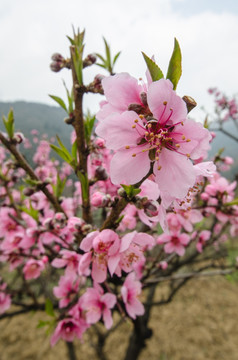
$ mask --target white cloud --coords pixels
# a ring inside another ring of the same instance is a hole
[[[230,94],[237,92],[236,68],[238,60],[238,49],[237,45],[238,31],[238,16],[227,12],[223,13],[204,12],[186,17],[174,13],[172,0],[150,0],[143,2],[124,0],[90,0],[86,2],[81,0],[70,0],[66,2],[61,0],[42,1],[22,0],[21,2],[15,1],[2,0],[0,7],[0,42],[1,46],[0,87],[0,99],[7,100],[21,99],[52,103],[47,94],[51,93],[62,96],[64,90],[61,84],[61,78],[65,78],[70,83],[69,74],[63,72],[57,75],[49,71],[50,55],[57,51],[67,56],[68,41],[65,36],[72,34],[71,25],[80,26],[81,29],[86,28],[86,52],[103,51],[102,35],[107,38],[114,52],[123,50],[116,71],[127,71],[138,77],[144,75],[145,67],[140,51],[144,51],[149,56],[154,54],[160,67],[166,72],[168,62],[173,46],[173,37],[177,37],[181,45],[183,56],[183,75],[178,89],[179,95],[188,94],[194,97],[199,104],[209,106],[206,90],[209,86],[217,85],[223,90]],[[87,70],[85,77],[87,81],[93,76],[91,70]],[[100,72],[99,68],[93,70]]]

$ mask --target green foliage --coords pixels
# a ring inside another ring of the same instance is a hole
[[[182,73],[182,57],[180,47],[178,42],[176,38],[174,40],[174,47],[173,51],[169,64],[166,78],[170,80],[172,82],[174,90],[176,89],[177,85]]]
[[[156,81],[161,79],[165,77],[164,76],[163,73],[159,67],[155,62],[155,61],[150,58],[144,53],[142,51],[142,54],[147,65],[147,67],[150,73],[152,80],[152,81]]]
[[[2,117],[5,128],[10,139],[12,139],[14,134],[14,118],[13,109],[11,108],[8,114],[8,115],[7,119],[4,115]]]
[[[96,118],[95,115],[90,115],[92,114],[88,111],[85,117],[85,137],[87,145],[91,144],[90,143],[90,140]]]
[[[30,207],[28,208],[24,206],[22,206],[21,205],[20,210],[26,213],[30,216],[35,220],[38,222],[39,220],[39,211],[34,208],[33,207],[31,201],[29,201],[30,205]]]
[[[237,198],[233,199],[233,200],[229,202],[224,204],[225,206],[229,206],[238,205],[238,198]]]
[[[64,99],[62,99],[59,97],[53,95],[49,95],[52,99],[58,103],[61,107],[62,108],[68,113],[68,111],[66,105],[63,100]]]
[[[53,184],[52,184],[54,195],[58,198],[63,194],[63,190],[64,190],[67,179],[68,178],[63,178],[65,179],[61,180],[59,175],[57,172],[57,180],[55,185]]]
[[[50,299],[46,299],[45,306],[45,311],[49,316],[54,317],[55,317],[54,308],[53,309],[53,304]]]
[[[76,161],[72,156],[70,152],[68,150],[64,145],[58,136],[56,136],[58,143],[60,147],[55,146],[57,145],[52,144],[50,145],[53,150],[65,161],[75,169]]]
[[[111,50],[110,52],[110,47],[105,38],[103,38],[105,47],[105,57],[104,57],[98,53],[96,53],[96,56],[103,62],[101,63],[97,63],[95,64],[105,69],[112,75],[113,73],[113,68],[121,52],[120,51],[113,57],[113,61],[112,59]]]
[[[128,198],[130,199],[137,195],[141,192],[141,189],[137,188],[136,188],[132,185],[127,185],[121,184],[121,185],[125,191]]]
[[[85,30],[81,32],[78,29],[76,34],[74,27],[73,29],[73,33],[74,37],[72,38],[68,36],[67,37],[74,48],[72,54],[73,63],[75,71],[79,85],[83,85],[83,73],[82,75],[83,67],[83,56],[84,46],[83,42],[84,40]]]
[[[85,201],[89,200],[88,199],[88,187],[89,189],[88,177],[81,172],[79,171],[78,170],[77,174],[81,184],[82,196]]]

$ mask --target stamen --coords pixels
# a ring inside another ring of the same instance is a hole
[[[138,123],[138,119],[135,119],[134,122],[137,123]]]
[[[161,170],[162,166],[160,165],[156,168],[159,170]]]
[[[185,140],[185,135],[182,135],[182,140]]]
[[[139,117],[141,120],[145,117],[141,114],[140,113]]]
[[[188,153],[185,155],[189,158],[190,158],[190,154]]]
[[[136,156],[135,152],[133,155],[132,153],[132,157],[136,157]]]
[[[191,140],[192,139],[187,139],[186,142],[190,142]]]
[[[133,126],[132,124],[132,128],[136,128],[136,127],[135,123]]]
[[[178,148],[180,148],[180,144],[176,144],[174,145]]]
[[[126,148],[124,149],[130,149],[130,146],[128,145],[124,147]]]

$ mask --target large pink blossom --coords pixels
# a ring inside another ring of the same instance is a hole
[[[147,94],[137,89],[131,77],[126,80],[124,75],[122,87],[120,73],[117,77],[113,77],[103,85],[108,102],[107,110],[111,105],[111,112],[107,111],[107,116],[99,116],[100,122],[96,129],[98,135],[105,139],[107,147],[115,151],[110,168],[111,181],[116,184],[124,183],[135,184],[147,175],[152,165],[155,179],[161,191],[169,194],[174,197],[181,198],[185,196],[189,188],[194,185],[196,174],[191,160],[197,159],[203,156],[209,148],[210,133],[201,124],[187,119],[187,110],[185,102],[173,91],[172,84],[169,80],[162,79],[152,83],[148,87]],[[128,80],[128,86],[126,92],[124,84]],[[118,102],[115,101],[118,95]]]
[[[88,324],[93,324],[99,321],[102,315],[106,329],[108,329],[113,325],[113,321],[110,309],[112,309],[116,303],[116,295],[109,293],[104,293],[103,289],[99,284],[95,283],[93,288],[88,288],[81,298],[81,304],[82,308],[86,311],[86,320]]]

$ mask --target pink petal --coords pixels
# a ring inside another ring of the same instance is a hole
[[[147,95],[147,101],[150,109],[156,119],[162,124],[168,119],[171,113],[171,109],[174,111],[170,120],[172,123],[176,123],[185,120],[187,115],[187,110],[185,102],[178,96],[176,94],[173,90],[173,86],[170,80],[161,79],[161,80],[153,82],[149,87]],[[167,105],[163,104],[167,101]]]
[[[113,184],[135,184],[141,180],[149,172],[150,166],[150,160],[148,156],[148,152],[141,152],[140,146],[135,148],[125,149],[118,151],[113,157],[110,166],[110,170],[111,180]],[[135,157],[131,156],[136,153]]]
[[[115,113],[109,116],[98,124],[96,128],[96,134],[106,140],[106,146],[110,149],[117,150],[126,146],[136,146],[138,139],[140,136],[135,128],[131,127],[136,123],[134,122],[137,118],[139,124],[141,121],[137,114],[133,111],[126,111],[121,114]],[[141,134],[143,135],[145,131],[142,130]]]
[[[189,188],[193,186],[195,181],[195,175],[192,163],[187,157],[179,154],[174,151],[171,151],[164,148],[161,153],[159,157],[159,162],[154,164],[154,168],[155,180],[158,184],[161,191],[167,193],[176,198],[182,198],[186,196]],[[158,164],[161,166],[161,170],[157,170]]]

